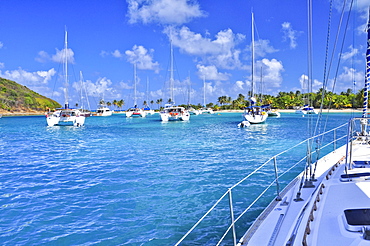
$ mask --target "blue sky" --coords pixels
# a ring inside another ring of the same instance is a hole
[[[81,103],[79,95],[79,75],[81,70],[91,107],[95,109],[101,97],[108,101],[125,99],[125,108],[134,105],[134,63],[137,63],[137,102],[140,106],[144,100],[150,101],[162,98],[165,103],[169,99],[170,35],[172,40],[174,55],[174,100],[176,104],[188,103],[203,104],[204,84],[206,89],[206,101],[216,103],[219,96],[229,96],[234,100],[240,93],[246,95],[251,87],[251,14],[253,10],[255,21],[255,79],[258,92],[275,95],[280,91],[308,90],[301,83],[307,79],[307,1],[246,0],[125,0],[10,0],[0,0],[0,77],[11,79],[59,102],[64,104],[61,56],[64,46],[65,26],[68,32],[69,80],[69,104]],[[342,91],[353,87],[353,81],[357,81],[355,91],[363,86],[365,65],[366,39],[365,27],[370,0],[357,0],[354,5],[347,37],[343,46],[342,57],[338,53],[342,45],[340,38],[335,53],[329,50],[329,58],[334,58],[328,81],[328,89],[332,88],[334,74],[338,72],[335,91]],[[330,1],[313,1],[313,67],[312,72],[313,90],[320,88],[324,79],[324,66]],[[333,4],[330,43],[332,49],[341,12],[343,1],[334,0]],[[334,66],[338,63],[338,56],[341,60],[339,70]]]

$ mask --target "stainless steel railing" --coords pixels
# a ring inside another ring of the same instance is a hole
[[[317,147],[313,152],[312,150],[311,155],[320,155],[320,151],[332,145],[333,145],[334,151],[337,147],[337,142],[347,137],[347,131],[345,130],[346,134],[338,138],[337,139],[337,134],[338,130],[346,127],[349,123],[346,123],[335,128],[307,139],[275,155],[269,159],[227,190],[214,204],[189,230],[175,245],[176,246],[181,244],[199,225],[227,196],[229,201],[230,220],[230,224],[224,233],[220,238],[216,245],[220,245],[231,230],[233,245],[236,246],[237,244],[237,240],[236,225],[241,219],[266,193],[271,187],[276,186],[276,200],[280,200],[280,190],[279,179],[301,163],[306,160],[307,160],[307,156],[305,156],[295,163],[285,171],[279,175],[278,168],[278,157],[279,157],[305,144],[311,144],[318,140],[318,142],[323,143],[322,139],[326,136],[332,134],[333,140],[328,142],[324,145]],[[249,179],[259,171],[273,161],[274,168],[275,179],[267,185],[263,191],[240,213],[240,215],[235,218],[235,212],[233,206],[234,203],[233,198],[233,190],[240,185]],[[310,145],[309,148],[313,148]],[[309,158],[310,161],[313,158]]]

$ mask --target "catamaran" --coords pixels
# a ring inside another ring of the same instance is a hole
[[[174,85],[173,66],[173,51],[172,42],[170,42],[170,54],[171,58],[170,79],[170,86],[171,94],[170,101],[171,103],[166,104],[165,107],[160,113],[161,120],[164,122],[173,121],[189,121],[190,119],[190,114],[188,110],[183,107],[177,106],[174,105],[174,96],[173,89]]]
[[[242,246],[243,245],[298,246],[370,245],[370,134],[369,130],[370,122],[368,115],[368,95],[370,80],[370,10],[367,29],[366,73],[365,77],[364,100],[362,117],[353,117],[345,124],[326,132],[311,135],[308,139],[272,157],[228,190],[207,212],[175,245],[179,245],[196,228],[225,198],[229,198],[229,216],[230,224],[223,235],[212,245],[220,245],[228,235],[231,240],[230,245]],[[238,211],[240,215],[235,218],[233,205],[239,205],[233,201],[236,188],[245,189],[253,182],[254,175],[268,166],[272,167],[273,180],[267,184],[266,188],[248,207]],[[244,227],[249,228],[239,240],[236,234],[236,223],[242,221],[241,218],[250,211],[252,207],[260,202],[262,197],[267,196],[273,187],[276,187],[275,197],[271,202],[254,221],[251,226],[238,224],[239,228]],[[307,155],[282,172],[279,172],[279,161],[302,145],[307,147],[306,151]],[[300,164],[304,164],[304,170],[280,191],[279,180],[282,176],[290,174],[291,170]],[[338,148],[338,142],[346,139],[346,144]],[[346,132],[343,137],[337,135],[338,131]],[[330,152],[322,157],[321,151]],[[329,146],[334,151],[328,151]]]
[[[69,107],[68,96],[68,89],[69,85],[68,76],[68,60],[67,51],[68,45],[67,34],[67,30],[65,30],[65,37],[64,60],[64,66],[65,88],[65,101],[64,108],[57,109],[55,112],[46,115],[47,125],[50,126],[60,126],[64,125],[75,126],[83,126],[85,122],[85,114],[78,109],[74,109]]]
[[[130,118],[131,117],[146,117],[147,113],[146,111],[145,111],[141,108],[137,107],[136,85],[137,83],[136,66],[136,62],[134,65],[134,106],[129,108],[126,112],[126,117]]]
[[[298,114],[318,114],[318,112],[313,108],[315,107],[309,106],[308,104],[306,105],[305,105],[296,109],[295,113]]]
[[[252,46],[252,51],[251,76],[251,89],[249,101],[250,101],[250,106],[245,108],[242,117],[243,115],[243,120],[245,120],[251,123],[252,124],[257,124],[265,122],[268,117],[268,115],[264,108],[260,106],[257,106],[256,102],[257,102],[255,97],[254,96],[254,15],[252,12],[252,43],[251,48]]]

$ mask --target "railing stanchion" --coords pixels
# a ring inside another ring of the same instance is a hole
[[[334,146],[334,152],[336,149],[336,130],[334,130],[334,142],[333,140]]]
[[[232,189],[230,188],[228,189],[229,197],[229,203],[230,213],[232,229],[233,237],[234,246],[238,245],[237,244],[236,234],[235,227],[233,207],[232,200]]]
[[[274,162],[275,176],[276,184],[277,192],[277,196],[275,200],[277,201],[281,201],[283,199],[280,196],[280,189],[279,185],[278,178],[277,163],[276,156],[274,156]]]

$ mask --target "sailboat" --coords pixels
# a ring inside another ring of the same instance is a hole
[[[65,88],[65,101],[64,108],[59,109],[52,113],[46,115],[46,119],[48,127],[49,126],[60,126],[64,125],[73,126],[83,126],[85,122],[85,115],[78,109],[74,109],[69,107],[68,96],[68,89],[69,85],[68,74],[68,58],[67,54],[68,42],[67,37],[68,39],[67,30],[65,30],[65,37],[64,60],[64,66]]]
[[[366,74],[365,79],[363,112],[361,117],[350,118],[347,123],[326,132],[313,136],[283,152],[274,156],[235,185],[230,188],[222,197],[229,197],[231,224],[216,245],[220,245],[227,234],[232,235],[233,245],[241,246],[245,245],[298,246],[370,245],[370,139],[368,109],[368,95],[370,80],[370,11],[367,28]],[[251,184],[256,177],[252,176],[268,164],[272,166],[274,177],[273,181],[267,184],[267,188],[243,211],[239,217],[234,218],[232,194],[236,187],[243,189]],[[275,197],[256,219],[239,241],[236,234],[235,223],[266,195],[268,190],[276,186]],[[292,153],[298,146],[307,144],[307,155],[279,176],[278,171],[278,161],[285,158],[280,155]],[[279,187],[279,179],[282,175],[290,173],[292,168],[305,161],[304,171],[294,178],[282,191]],[[210,212],[214,210],[221,199],[216,203],[176,245],[180,244],[186,237]],[[320,151],[327,147],[335,149],[321,158]],[[335,134],[341,129],[346,130],[346,135],[340,137]],[[337,143],[342,139],[346,139],[346,144],[338,148]],[[319,144],[326,138],[327,145]],[[313,143],[317,143],[320,148],[313,148]]]
[[[318,112],[314,109],[315,108],[307,104],[303,106],[296,109],[295,113],[298,114],[318,114]]]
[[[138,107],[137,106],[136,86],[137,82],[136,67],[136,62],[134,65],[134,106],[129,108],[126,112],[126,117],[146,117],[146,115],[147,113],[142,109]]]
[[[81,72],[80,70],[80,93],[81,103],[80,110],[82,114],[86,117],[88,117],[92,116],[90,104],[88,99],[88,95],[85,84],[83,80],[82,70]],[[86,98],[87,103],[88,105],[88,109],[85,108],[84,102],[83,98]],[[85,97],[83,95],[83,92],[85,92]]]
[[[172,40],[170,43],[170,61],[171,59],[170,67],[171,65],[170,72],[170,85],[171,93],[170,102],[172,102],[173,103],[166,104],[165,107],[160,113],[161,120],[164,122],[173,121],[189,121],[190,119],[190,114],[188,110],[183,107],[177,106],[174,105],[174,96],[173,89],[174,85],[173,66],[173,53]]]
[[[252,12],[252,51],[251,78],[251,92],[249,100],[250,102],[250,106],[245,108],[242,117],[243,115],[243,120],[247,121],[252,124],[257,124],[265,122],[268,116],[267,112],[266,112],[265,108],[261,107],[262,106],[257,106],[256,102],[257,102],[255,97],[254,96],[254,14]]]
[[[146,104],[144,104],[144,108],[143,109],[146,114],[147,115],[151,115],[155,114],[155,113],[154,109],[151,109],[148,104],[149,100],[149,90],[148,92],[149,86],[149,80],[147,77],[147,89],[146,93],[147,97]]]
[[[203,76],[203,83],[204,87],[203,92],[203,108],[200,109],[200,112],[203,114],[214,114],[214,112],[212,108],[207,108],[206,105],[206,89],[205,76]]]

